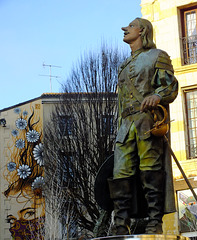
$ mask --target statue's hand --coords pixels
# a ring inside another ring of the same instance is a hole
[[[160,97],[157,95],[150,95],[152,96],[145,97],[141,104],[141,106],[140,111],[143,112],[143,111],[146,112],[147,110],[151,110],[155,108],[160,102]]]

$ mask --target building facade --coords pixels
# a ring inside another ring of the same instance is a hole
[[[141,5],[142,17],[151,21],[154,28],[154,38],[157,48],[164,50],[170,55],[175,72],[175,75],[179,82],[179,94],[177,98],[170,106],[171,130],[171,145],[175,154],[194,189],[197,187],[196,177],[197,173],[197,80],[197,26],[196,24],[197,0],[142,0]],[[174,187],[175,185],[177,208],[177,213],[164,216],[164,232],[168,234],[171,233],[178,234],[180,232],[188,236],[197,236],[197,229],[196,225],[197,209],[196,201],[193,197],[175,162],[173,160]]]
[[[44,239],[44,235],[47,239],[65,239],[68,233],[67,224],[69,218],[71,222],[69,232],[69,236],[76,237],[77,234],[85,234],[85,231],[80,231],[77,225],[72,222],[73,220],[71,216],[67,219],[68,209],[63,201],[79,202],[81,200],[74,195],[73,199],[61,193],[66,188],[70,190],[74,187],[77,181],[83,181],[82,177],[75,182],[71,182],[75,177],[75,170],[80,168],[79,162],[85,161],[83,167],[93,165],[92,169],[101,163],[96,162],[98,159],[104,161],[108,155],[112,154],[115,136],[114,133],[114,112],[117,112],[117,99],[115,93],[107,94],[58,94],[49,93],[23,103],[0,110],[0,154],[1,158],[0,165],[1,182],[0,189],[1,193],[0,198],[0,204],[2,213],[0,219],[0,239],[4,240],[13,239]],[[84,181],[85,188],[85,192],[90,192],[87,207],[84,202],[81,213],[84,220],[86,214],[89,222],[93,220],[88,216],[90,207],[89,202],[94,201],[94,192],[92,191],[95,177],[94,171],[87,172],[88,180]],[[51,179],[56,178],[54,182],[48,178],[46,183],[46,172],[43,171],[45,166],[48,170],[47,174]],[[71,160],[77,164],[75,169],[72,163],[65,164]],[[58,188],[51,188],[57,183]],[[77,146],[77,153],[76,150],[71,143]],[[43,142],[45,146],[45,155],[43,149]],[[48,132],[50,127],[53,132]],[[63,100],[64,104],[58,104]],[[52,134],[52,139],[48,136]],[[94,146],[91,150],[89,146]],[[88,156],[91,151],[92,156]],[[100,146],[95,147],[96,143]]]
[[[42,194],[42,189],[44,182],[43,142],[43,133],[44,125],[49,119],[55,103],[59,100],[59,94],[43,94],[41,97],[33,99],[11,107],[0,110],[0,176],[0,190],[1,194],[0,199],[1,214],[0,221],[0,239],[4,240],[15,239],[41,239],[44,234],[44,230],[43,226],[45,217],[45,200]]]

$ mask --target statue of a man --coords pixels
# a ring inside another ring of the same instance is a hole
[[[114,219],[114,234],[119,235],[130,234],[130,217],[134,216],[138,217],[136,206],[136,198],[134,190],[136,186],[140,182],[145,199],[148,219],[149,219],[145,229],[145,233],[150,234],[162,234],[162,219],[164,212],[165,193],[164,192],[166,171],[164,167],[164,161],[166,153],[164,149],[164,138],[154,136],[148,131],[153,127],[154,121],[151,111],[156,108],[158,104],[165,106],[168,110],[168,104],[174,101],[178,92],[178,83],[175,77],[171,61],[167,53],[161,50],[157,49],[153,41],[153,30],[152,25],[147,19],[137,18],[126,27],[123,27],[124,35],[123,41],[130,45],[131,51],[131,56],[122,63],[119,69],[118,91],[119,107],[119,128],[117,136],[114,157],[114,162],[113,179],[108,181],[109,184],[110,196],[113,201],[115,214]]]

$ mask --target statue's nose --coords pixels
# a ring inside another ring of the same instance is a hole
[[[126,31],[128,29],[125,27],[120,28],[124,31]]]

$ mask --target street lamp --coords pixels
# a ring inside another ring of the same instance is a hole
[[[3,119],[0,119],[0,124],[2,127],[6,127],[6,122],[5,118],[1,118]]]

